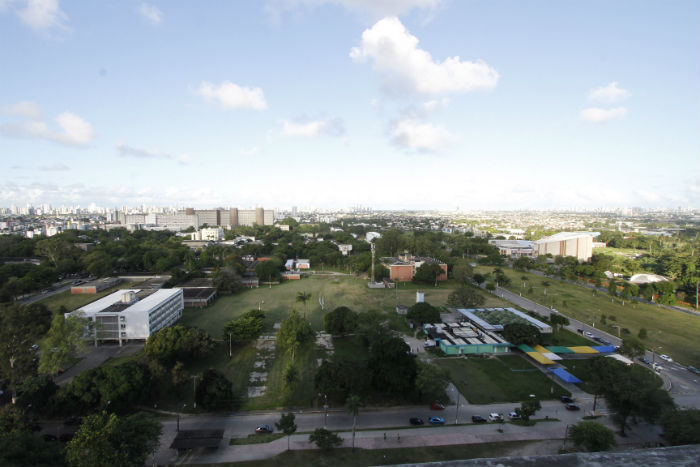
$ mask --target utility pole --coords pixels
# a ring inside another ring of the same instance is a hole
[[[196,382],[199,377],[198,375],[193,375],[192,377],[194,385],[193,394],[193,408],[197,409],[196,408]]]
[[[232,357],[232,340],[231,342],[232,337],[232,333],[229,332],[228,334],[229,336],[229,356]]]
[[[457,390],[457,403],[455,421],[455,425],[457,425],[458,424],[458,420],[460,404],[460,393],[458,388]]]
[[[371,282],[374,283],[375,281],[375,244],[371,243],[372,262],[371,267]]]

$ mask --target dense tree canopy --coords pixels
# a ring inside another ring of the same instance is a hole
[[[663,413],[659,422],[663,430],[665,439],[672,445],[700,444],[700,410],[696,409],[682,409],[674,408]]]
[[[408,308],[407,318],[420,324],[429,323],[441,323],[440,310],[426,302],[419,302]]]
[[[402,339],[384,334],[371,346],[368,367],[372,376],[372,384],[374,389],[385,394],[396,396],[411,394],[414,388],[417,366],[415,358],[409,353],[410,348]]]
[[[176,360],[181,360],[190,357],[197,357],[206,355],[213,349],[214,343],[212,339],[205,331],[198,328],[188,328],[181,325],[166,327],[151,335],[146,342],[145,352],[148,357],[157,359],[164,363],[172,363]]]
[[[250,341],[256,339],[262,331],[264,318],[265,316],[264,312],[257,310],[251,310],[240,317],[230,321],[224,325],[224,338],[230,338],[231,342],[240,343]]]
[[[208,369],[203,372],[200,383],[198,382],[195,395],[196,402],[202,407],[208,410],[231,408],[234,404],[234,396],[231,382],[220,372],[214,369]]]
[[[516,345],[524,344],[529,345],[539,345],[542,341],[542,337],[539,331],[536,327],[526,323],[510,323],[505,325],[502,335],[510,343]]]
[[[355,332],[358,327],[359,314],[346,307],[342,306],[335,309],[324,316],[324,327],[325,331],[333,335],[343,335]]]
[[[604,451],[616,445],[614,432],[600,423],[593,421],[583,421],[569,427],[569,436],[576,446],[585,448],[588,451]]]
[[[447,302],[448,306],[458,308],[473,308],[481,306],[485,303],[485,299],[475,287],[468,285],[463,285],[458,287],[449,294]],[[477,275],[474,275],[475,279]]]

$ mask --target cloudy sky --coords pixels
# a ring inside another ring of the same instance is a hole
[[[592,208],[605,206],[698,207],[700,198],[700,46],[700,8],[696,0],[658,1],[379,0],[131,1],[0,0],[0,207],[29,202],[113,206],[144,204],[193,206],[344,207],[363,205],[377,208],[504,209]]]

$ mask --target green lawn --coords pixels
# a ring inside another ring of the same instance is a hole
[[[682,364],[700,366],[700,349],[697,344],[700,333],[700,317],[651,305],[637,303],[623,300],[618,297],[614,298],[605,293],[595,292],[590,289],[530,273],[503,268],[512,283],[508,289],[544,305],[556,307],[562,314],[589,324],[595,323],[595,327],[617,336],[619,330],[612,325],[628,330],[635,337],[641,328],[648,330],[648,336],[644,341],[647,348],[662,346],[666,353]],[[477,270],[482,273],[490,271],[494,268],[481,266]],[[601,324],[601,315],[607,315],[607,324]],[[543,281],[549,282],[549,286],[543,286]]]
[[[258,467],[274,465],[279,467],[306,466],[361,467],[365,466],[408,463],[413,464],[435,461],[447,461],[457,459],[485,458],[507,456],[518,456],[524,447],[533,442],[523,441],[516,442],[488,443],[461,445],[368,450],[356,448],[353,452],[350,448],[335,449],[328,452],[317,450],[299,450],[287,451],[269,459],[254,461],[215,464],[220,467],[228,466],[233,467]]]
[[[46,305],[51,311],[57,313],[60,309],[63,305],[68,311],[72,311],[78,308],[121,289],[130,288],[139,282],[123,282],[114,287],[102,291],[96,294],[71,294],[70,290],[59,293],[38,301],[39,304]]]
[[[449,371],[452,381],[466,398],[473,404],[484,404],[500,402],[512,402],[517,403],[529,398],[529,394],[534,394],[541,400],[558,398],[562,395],[569,395],[570,393],[549,379],[536,368],[519,355],[511,355],[488,358],[478,357],[437,359],[433,362]]]

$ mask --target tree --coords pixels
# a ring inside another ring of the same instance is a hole
[[[224,338],[229,337],[232,342],[239,343],[247,342],[256,339],[262,331],[264,318],[265,316],[263,312],[258,310],[251,310],[240,317],[230,321],[224,325]]]
[[[674,408],[663,413],[660,419],[660,424],[663,429],[665,439],[672,445],[677,445],[696,444],[700,443],[700,410],[696,409],[684,409]]]
[[[103,413],[90,415],[86,417],[73,438],[66,446],[66,458],[69,464],[74,467],[107,466],[122,466],[143,465],[147,457],[157,445],[162,429],[160,422],[153,415],[142,412],[127,417],[121,418],[114,414]]]
[[[570,322],[568,318],[564,316],[557,314],[552,313],[550,316],[550,320],[551,324],[556,326],[557,330],[560,330],[562,326],[566,326],[570,324]]]
[[[148,357],[157,359],[166,364],[189,357],[200,357],[209,353],[214,347],[214,342],[210,336],[205,331],[198,328],[188,328],[181,325],[176,325],[164,328],[149,336],[145,348],[145,353]]]
[[[286,386],[290,386],[297,382],[299,378],[299,372],[297,368],[294,364],[290,364],[287,368],[284,375]]]
[[[521,418],[525,423],[529,422],[531,416],[535,415],[536,411],[541,409],[541,405],[538,399],[529,399],[522,402],[520,408],[516,408],[516,412]]]
[[[261,281],[268,282],[274,282],[279,281],[280,277],[280,263],[275,259],[271,259],[273,260],[259,262],[256,266],[255,269],[256,274]]]
[[[309,437],[309,442],[314,442],[320,449],[324,451],[328,451],[335,447],[341,445],[343,441],[337,434],[330,431],[324,428],[317,428]]]
[[[352,449],[354,450],[356,423],[357,417],[359,413],[359,410],[363,405],[361,398],[358,395],[352,394],[347,399],[345,403],[346,409],[347,412],[353,415],[353,420],[352,443]]]
[[[20,407],[31,407],[31,412],[43,415],[49,415],[53,412],[55,401],[55,397],[58,387],[54,382],[52,377],[47,375],[43,375],[25,379],[17,389],[17,394],[15,404]]]
[[[233,391],[232,384],[222,373],[215,369],[207,369],[202,373],[201,381],[197,386],[195,394],[195,401],[204,408],[208,410],[230,408],[233,404]]]
[[[422,325],[424,323],[437,323],[441,322],[440,312],[438,308],[434,307],[426,302],[419,302],[410,307],[407,314],[407,318]]]
[[[332,400],[339,402],[345,401],[350,394],[356,394],[360,395],[368,393],[370,384],[367,377],[368,370],[365,364],[346,358],[342,358],[334,356],[332,360],[324,360],[318,370],[315,377],[315,387],[318,393],[325,394]]]
[[[640,355],[643,355],[645,351],[645,347],[643,343],[638,339],[634,337],[630,336],[622,339],[622,345],[618,351],[623,354],[633,358]]]
[[[333,335],[343,335],[357,331],[359,314],[347,307],[342,306],[335,309],[324,316],[324,327],[325,331]]]
[[[72,358],[87,349],[88,345],[85,337],[90,335],[90,320],[81,315],[73,314],[66,317],[62,314],[58,314],[53,317],[51,327],[40,344],[39,372],[43,374],[54,375]]]
[[[493,271],[494,278],[498,285],[502,287],[506,287],[511,284],[511,280],[505,275],[504,271],[500,268],[495,268]]]
[[[416,374],[416,361],[410,354],[410,347],[400,338],[384,334],[370,347],[370,355],[367,364],[371,374],[372,384],[376,391],[393,396],[407,395],[413,393]]]
[[[583,421],[571,426],[569,430],[569,437],[576,446],[585,448],[588,451],[603,451],[617,445],[615,440],[613,431],[601,424],[593,421]]]
[[[233,266],[225,266],[220,268],[213,274],[212,283],[218,292],[232,293],[238,290],[242,287],[241,282],[241,276]]]
[[[30,467],[54,467],[58,465],[65,465],[65,460],[62,446],[57,442],[46,441],[36,434],[31,432],[23,431],[14,431],[3,435],[4,434],[0,434],[0,465],[5,466]]]
[[[509,343],[516,345],[524,344],[529,345],[537,345],[541,343],[542,338],[538,328],[526,323],[510,323],[505,325],[502,335]]]
[[[439,400],[445,400],[447,397],[446,392],[446,388],[449,382],[449,376],[446,370],[440,367],[427,363],[419,362],[417,368],[415,387],[417,393],[418,399],[424,402]]]
[[[467,285],[473,280],[474,272],[469,260],[465,259],[459,259],[455,264],[452,269],[453,277],[455,281],[462,285]]]
[[[415,274],[413,278],[413,283],[433,284],[437,282],[437,277],[444,272],[439,264],[435,263],[424,262],[421,266],[417,268]]]
[[[27,306],[12,304],[0,310],[0,379],[6,380],[12,390],[28,377],[35,375],[36,371],[36,354],[33,345],[37,344],[49,328],[51,321],[51,312],[43,305],[34,304]]]
[[[282,414],[279,421],[274,424],[277,430],[281,431],[287,436],[288,440],[288,451],[290,448],[290,438],[292,434],[296,432],[297,426],[295,423],[295,415],[291,412],[286,414]]]
[[[83,264],[88,271],[93,275],[99,277],[110,276],[114,270],[114,260],[105,250],[96,248],[82,258]]]
[[[486,281],[486,277],[483,274],[477,273],[473,275],[473,280],[479,285],[480,285]]]
[[[293,309],[288,318],[282,321],[277,337],[277,347],[292,352],[292,360],[294,357],[296,347],[311,341],[314,337],[314,333],[309,323]]]
[[[311,299],[311,294],[304,291],[300,291],[299,293],[298,291],[296,298],[296,302],[300,302],[304,304],[305,308],[304,317],[305,320],[308,310],[307,302]]]
[[[522,256],[514,261],[513,263],[513,267],[515,270],[524,271],[529,270],[532,265],[532,261],[529,257]]]
[[[473,287],[466,284],[455,289],[448,297],[447,303],[449,307],[466,308],[472,308],[482,306],[485,302],[485,298]]]

